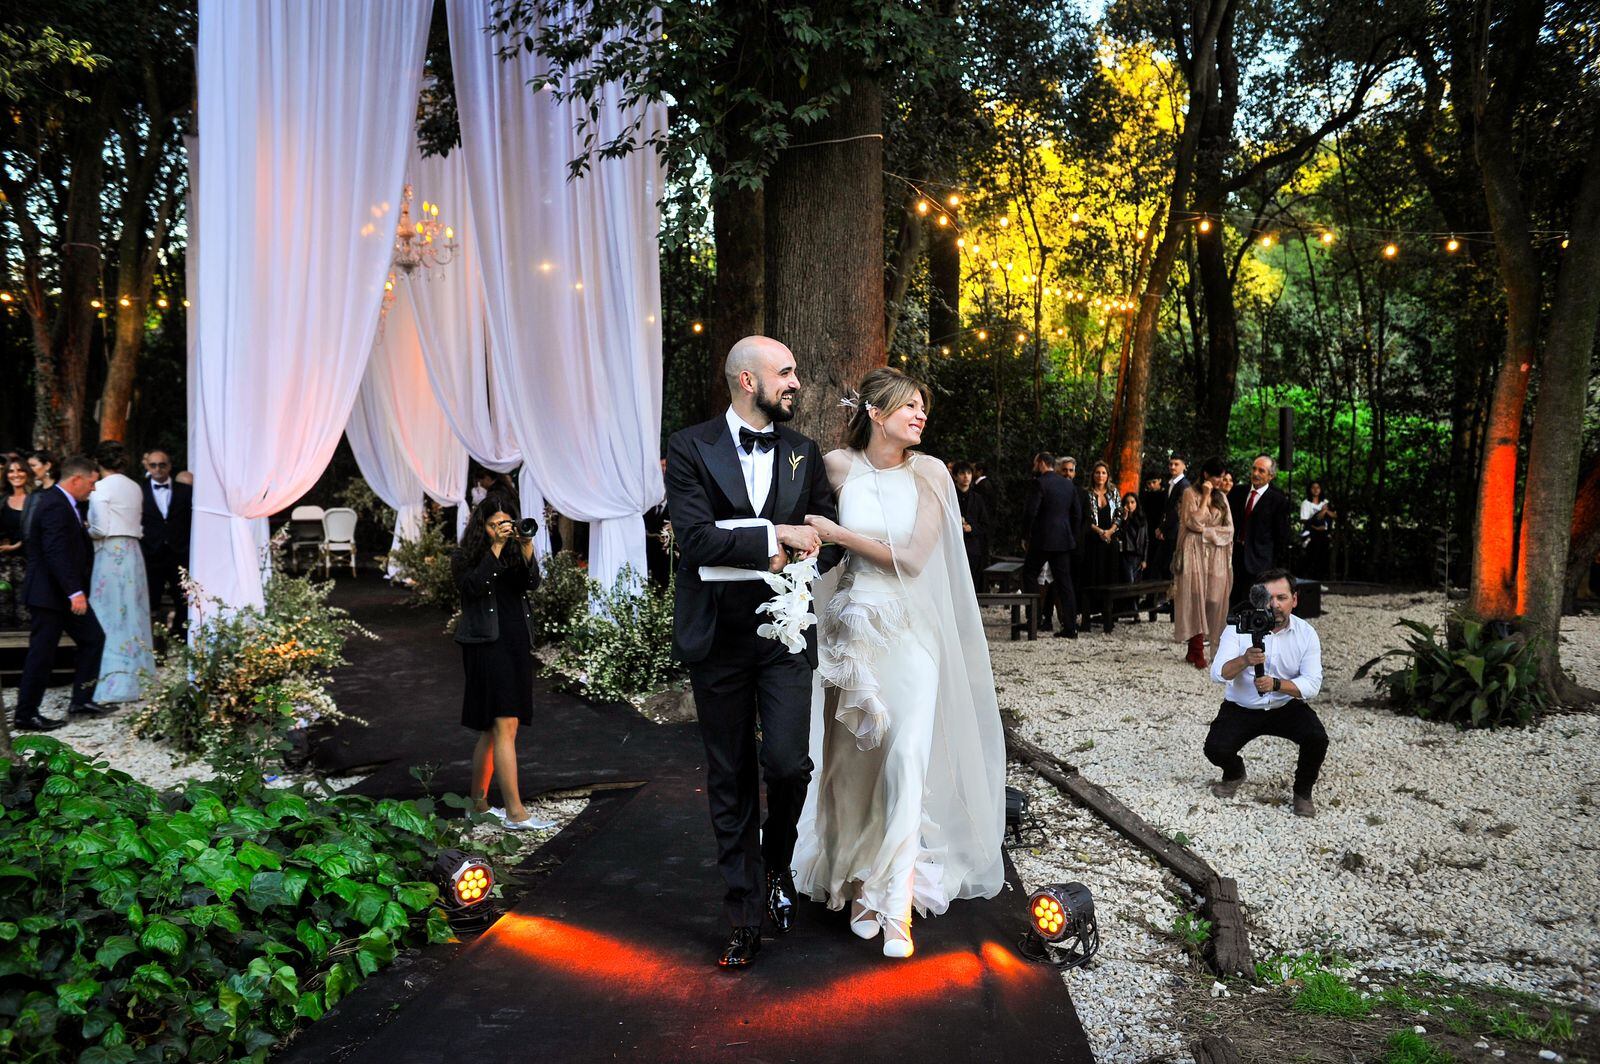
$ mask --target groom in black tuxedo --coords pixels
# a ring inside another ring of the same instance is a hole
[[[726,969],[747,966],[759,951],[764,915],[778,934],[790,929],[795,895],[791,866],[800,815],[813,766],[808,752],[813,671],[818,663],[815,627],[807,631],[805,654],[790,654],[781,642],[755,633],[768,618],[755,610],[773,594],[762,579],[729,579],[744,572],[781,571],[789,551],[803,558],[819,554],[820,537],[803,522],[808,513],[835,519],[835,503],[818,444],[783,425],[792,418],[800,385],[792,352],[774,339],[752,335],[732,346],[724,366],[732,404],[722,416],[675,433],[669,441],[665,483],[679,557],[674,619],[674,651],[688,665],[707,756],[707,789],[721,872],[726,882],[725,909],[734,934],[717,962]],[[761,823],[758,769],[767,787],[767,818]],[[716,526],[733,519],[758,519],[738,529]]]

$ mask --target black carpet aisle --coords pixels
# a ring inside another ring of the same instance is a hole
[[[441,1061],[846,1061],[1093,1061],[1065,985],[1053,971],[1023,962],[1014,952],[1024,901],[1015,880],[993,901],[956,903],[946,915],[914,924],[918,952],[910,961],[886,961],[878,944],[851,935],[842,915],[806,901],[791,935],[768,941],[755,967],[742,973],[721,972],[711,963],[726,935],[703,785],[703,751],[693,725],[653,725],[620,707],[595,707],[559,693],[541,692],[535,723],[519,743],[525,794],[595,782],[639,782],[602,824],[508,914],[434,972],[421,993],[384,988],[382,975],[309,1030],[280,1058],[284,1061],[432,1062]],[[350,647],[353,664],[338,679],[340,704],[369,720],[370,728],[341,728],[318,754],[328,768],[390,763],[356,789],[364,794],[412,795],[420,789],[407,770],[411,763],[435,763],[434,791],[463,790],[470,735],[458,727],[460,668],[455,649],[433,618],[394,607],[392,593],[362,582],[340,590],[339,600],[385,642]],[[369,991],[401,1000],[381,1026],[360,998]]]

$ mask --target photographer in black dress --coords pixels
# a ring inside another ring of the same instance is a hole
[[[519,795],[515,742],[519,726],[532,723],[533,645],[528,595],[539,585],[539,572],[533,556],[533,536],[538,526],[533,519],[519,519],[515,500],[492,492],[476,506],[452,562],[452,575],[461,600],[455,638],[461,645],[465,675],[462,724],[479,733],[472,760],[472,794],[475,812],[491,812],[510,830],[543,829],[555,823],[531,816]],[[490,782],[497,774],[504,807],[489,807],[487,796]]]

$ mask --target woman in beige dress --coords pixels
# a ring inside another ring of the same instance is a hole
[[[1220,485],[1224,472],[1221,460],[1214,458],[1204,461],[1200,476],[1184,490],[1179,501],[1179,522],[1173,562],[1174,637],[1177,642],[1187,643],[1186,661],[1201,669],[1208,668],[1206,643],[1213,656],[1225,625],[1231,581],[1231,559],[1234,530],[1228,500]]]

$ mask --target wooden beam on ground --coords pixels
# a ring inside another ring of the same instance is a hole
[[[1167,838],[1108,791],[1085,778],[1079,770],[1018,735],[1010,725],[1005,726],[1006,740],[1010,754],[1101,818],[1115,830],[1151,854],[1205,899],[1204,914],[1213,924],[1208,946],[1211,964],[1218,974],[1254,977],[1254,965],[1235,879],[1220,876],[1204,859],[1190,849]]]

